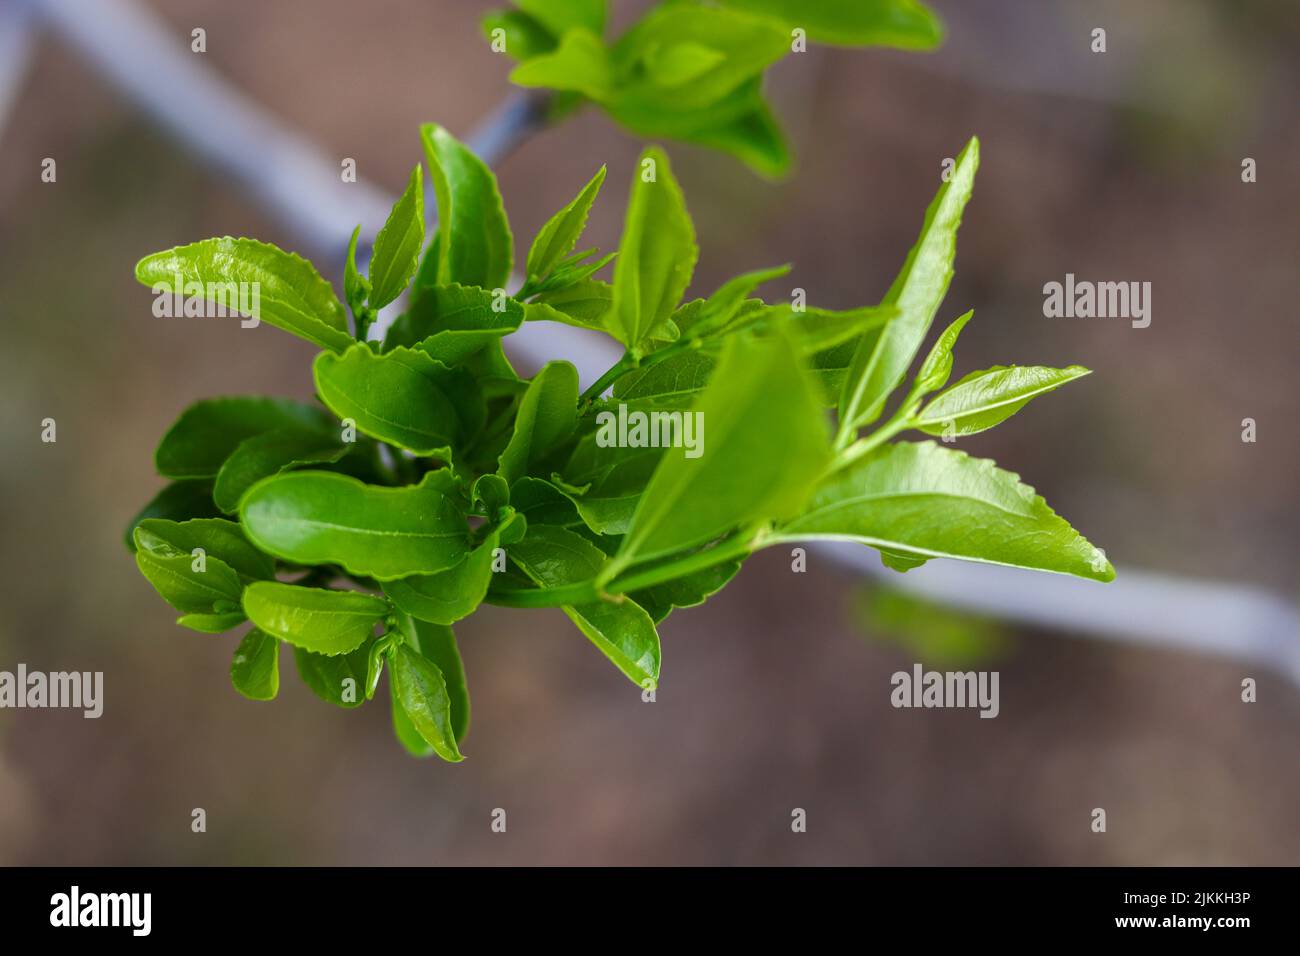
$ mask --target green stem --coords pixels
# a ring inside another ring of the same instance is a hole
[[[598,398],[607,388],[623,375],[637,367],[637,362],[630,351],[626,351],[619,361],[604,373],[580,395],[579,405],[586,405]]]
[[[638,357],[628,350],[619,361],[609,369],[580,396],[580,405],[588,404],[598,398],[603,391],[625,374],[633,370],[649,368],[685,351],[698,347],[698,340],[690,339],[680,341],[642,357]]]

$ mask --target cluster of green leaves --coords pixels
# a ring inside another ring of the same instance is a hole
[[[845,46],[884,46],[912,50],[929,50],[940,42],[943,30],[937,17],[917,0],[666,0],[653,6],[616,40],[606,40],[607,0],[514,0],[514,8],[487,14],[482,27],[495,48],[519,61],[510,78],[516,85],[557,91],[552,109],[560,115],[588,102],[598,104],[617,122],[639,136],[698,144],[730,153],[764,175],[780,176],[790,168],[789,149],[762,91],[767,69],[807,42]]]
[[[741,274],[706,297],[683,301],[697,258],[694,228],[665,154],[651,146],[637,164],[611,282],[596,277],[612,259],[594,249],[575,251],[606,174],[603,168],[541,229],[529,248],[519,289],[509,295],[513,241],[493,173],[443,128],[427,124],[421,133],[441,224],[426,247],[422,168],[418,166],[376,240],[366,275],[357,267],[355,233],[345,269],[343,302],[309,262],[250,239],[216,238],[149,256],[136,266],[141,283],[260,281],[259,319],[321,346],[313,367],[318,404],[262,397],[203,400],[183,412],[156,449],[156,469],[171,481],[132,523],[129,542],[142,572],[191,629],[216,634],[252,622],[235,654],[231,676],[238,691],[257,700],[276,696],[279,642],[290,643],[303,681],[328,702],[352,707],[372,697],[387,666],[395,734],[411,752],[458,760],[470,710],[452,625],[483,604],[557,608],[636,685],[653,689],[661,675],[658,625],[674,608],[698,605],[725,584],[753,550],[824,537],[863,542],[899,571],[946,556],[1107,579],[1114,573],[1102,556],[1014,475],[933,442],[888,442],[904,429],[956,437],[993,427],[1040,394],[1086,373],[1082,368],[999,367],[971,373],[948,388],[955,342],[970,312],[942,332],[893,413],[869,434],[916,357],[949,284],[957,229],[978,165],[978,143],[972,139],[925,215],[919,238],[881,304],[840,312],[760,299],[754,291],[787,273],[785,266]],[[572,364],[552,361],[527,380],[515,374],[501,340],[527,321],[558,321],[605,333],[623,345],[624,358],[582,393]],[[641,411],[699,413],[708,427],[703,454],[691,459],[674,447],[605,447],[597,439],[599,414],[619,404]],[[364,338],[376,313],[405,293],[405,306],[380,342]]]

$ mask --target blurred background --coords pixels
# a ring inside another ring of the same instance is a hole
[[[1295,864],[1300,861],[1300,691],[1256,664],[1080,638],[1068,629],[1030,630],[923,605],[814,557],[801,575],[783,552],[760,553],[721,595],[665,621],[663,685],[651,705],[558,613],[485,609],[457,627],[474,707],[461,765],[410,760],[391,737],[386,699],[349,713],[333,709],[302,687],[286,651],[278,701],[249,703],[230,688],[227,667],[238,638],[183,631],[122,548],[122,527],[159,486],[151,450],[181,409],[199,398],[248,392],[309,398],[311,346],[266,327],[250,333],[229,322],[156,319],[131,267],[143,254],[211,235],[246,235],[303,248],[261,205],[160,133],[68,46],[43,33],[0,135],[0,669],[104,671],[105,711],[97,721],[73,711],[0,710],[0,864]],[[960,236],[956,278],[937,323],[974,307],[954,375],[995,364],[1088,365],[1096,373],[963,446],[1017,472],[1117,563],[1264,587],[1294,599],[1297,582],[1296,308],[1299,21],[1286,0],[1151,0],[1145,3],[932,0],[950,28],[946,45],[931,55],[815,47],[777,67],[770,88],[798,156],[794,176],[774,186],[722,155],[669,145],[703,248],[693,289],[706,292],[737,271],[790,261],[812,304],[842,308],[879,301],[914,238],[944,158],[978,133],[984,160]],[[196,25],[208,31],[204,65],[395,196],[420,154],[416,125],[434,119],[462,136],[509,94],[508,65],[483,42],[476,21],[492,4],[457,0],[149,0],[184,50]],[[604,161],[612,173],[588,231],[593,243],[615,247],[638,144],[594,111],[531,137],[497,169],[517,241],[525,241]],[[1000,670],[1001,715],[892,709],[889,676],[916,663]],[[1043,318],[1041,286],[1065,276],[1152,282],[1153,322]],[[39,181],[42,158],[57,157],[58,183]],[[1092,807],[1107,809],[1108,833],[1090,832]],[[1258,703],[1240,702],[1242,678],[1258,680]],[[56,418],[58,443],[40,443],[42,418]],[[508,833],[490,832],[492,809],[507,809]],[[1107,29],[1107,53],[1088,50],[1095,26]],[[1242,158],[1257,160],[1258,182],[1242,183]],[[790,832],[794,807],[807,810],[807,833]],[[1257,420],[1258,442],[1240,441],[1244,417]],[[190,831],[194,807],[207,810],[207,833]],[[619,22],[639,6],[614,0]]]

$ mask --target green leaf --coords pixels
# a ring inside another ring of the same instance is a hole
[[[437,666],[444,679],[450,704],[450,720],[456,742],[462,741],[468,732],[470,720],[470,702],[463,664],[453,631],[450,627],[407,617],[401,622],[408,647],[418,652]]]
[[[445,679],[437,665],[404,644],[398,646],[392,660],[391,678],[395,697],[411,725],[442,759],[458,763],[463,757],[457,747],[451,713],[451,701]]]
[[[327,352],[317,355],[313,368],[317,390],[322,400],[340,419],[352,419],[360,432],[406,449],[418,455],[448,459],[453,449],[463,447],[483,425],[484,406],[473,376],[462,368],[449,368],[422,351],[400,348],[377,355],[367,345],[359,343],[340,356]]]
[[[546,277],[574,248],[585,227],[589,212],[606,176],[606,167],[602,165],[574,199],[551,218],[541,229],[531,245],[527,260],[527,278],[540,280]]]
[[[991,461],[974,459],[930,442],[892,444],[831,475],[818,487],[803,514],[785,524],[767,544],[818,538],[853,540],[912,558],[946,557],[1070,574],[1102,581],[1113,580],[1114,571],[1102,553],[1074,530],[1013,474],[996,468]]]
[[[916,427],[927,434],[966,436],[991,428],[1013,415],[1031,399],[1091,373],[1089,369],[1076,365],[1061,369],[1033,366],[996,367],[971,373],[939,395],[917,414]]]
[[[646,56],[645,63],[648,78],[656,85],[667,88],[673,88],[699,79],[726,60],[726,54],[719,50],[700,44],[688,41],[658,48]]]
[[[177,549],[165,539],[150,534],[147,528],[140,526],[135,529],[135,557],[139,570],[169,604],[184,615],[199,614],[228,613],[239,605],[243,582],[235,571],[218,558],[205,558],[201,571],[195,568],[196,560],[190,551]]]
[[[783,132],[769,105],[760,96],[745,113],[713,126],[708,126],[676,136],[680,141],[701,145],[734,156],[762,176],[772,179],[781,179],[789,172],[792,162],[789,147]]]
[[[503,30],[504,52],[516,60],[524,61],[551,51],[557,44],[557,38],[538,19],[516,10],[490,12],[482,19],[482,29],[485,36],[495,42],[494,31]]]
[[[899,314],[892,306],[868,307],[839,311],[807,307],[796,311],[788,302],[777,305],[748,309],[725,331],[728,335],[744,328],[752,328],[759,332],[780,331],[788,335],[803,355],[814,355],[833,348],[842,343],[857,339],[866,332],[883,327]]]
[[[599,36],[603,32],[607,14],[607,0],[516,0],[516,5],[524,12],[534,18],[552,33],[559,36],[574,28],[583,28]]]
[[[742,563],[739,559],[715,565],[687,575],[633,593],[629,596],[644,608],[657,625],[675,608],[693,607],[703,604],[707,598],[727,584],[738,571]]]
[[[613,289],[609,284],[596,280],[586,280],[556,291],[540,293],[534,300],[525,306],[525,321],[555,321],[578,327],[606,333],[618,337],[613,325]]]
[[[354,341],[348,332],[345,308],[328,284],[307,260],[268,244],[249,239],[225,237],[206,240],[147,256],[136,265],[135,278],[158,294],[180,292],[189,297],[191,288],[209,302],[224,303],[233,315],[233,306],[242,301],[250,305],[249,315],[328,349],[342,351]],[[185,286],[178,291],[178,281]]]
[[[899,384],[915,356],[944,297],[952,277],[957,232],[964,207],[970,196],[979,162],[979,141],[973,137],[958,158],[950,179],[942,184],[926,213],[921,233],[881,305],[897,306],[899,315],[883,328],[864,337],[859,344],[840,399],[841,438],[878,418],[890,393]]]
[[[673,177],[667,156],[656,146],[643,151],[632,187],[618,257],[615,263],[612,310],[615,335],[630,349],[635,350],[654,327],[669,319],[689,283],[698,254],[693,226],[686,209],[680,188]]]
[[[943,23],[918,0],[818,0],[814,4],[802,0],[720,0],[724,5],[774,17],[790,26],[805,29],[809,41],[840,46],[885,46],[908,50],[928,50],[937,46],[943,39]]]
[[[621,100],[648,103],[667,100],[675,111],[690,110],[716,103],[784,57],[792,48],[788,31],[770,19],[738,11],[686,4],[667,4],[651,10],[616,43],[612,52],[614,66],[622,79]],[[691,77],[689,83],[681,83],[683,56],[673,51],[685,45],[698,66],[702,54],[715,53],[711,67]]]
[[[384,225],[377,234],[368,272],[371,285],[369,304],[372,309],[380,309],[396,299],[411,281],[417,268],[424,236],[424,214],[422,168],[418,163],[412,171],[407,187],[392,209]]]
[[[349,243],[345,265],[344,280],[345,300],[355,316],[359,316],[362,312],[371,290],[371,285],[368,279],[360,275],[356,262],[356,248],[361,228],[359,224],[352,233]]]
[[[432,574],[455,566],[468,552],[468,525],[453,500],[444,493],[443,476],[429,472],[420,484],[393,488],[365,484],[349,476],[319,471],[303,471],[280,474],[257,483],[241,500],[240,518],[248,535],[261,549],[298,564],[339,564],[349,572],[387,582],[414,574]]]
[[[421,135],[433,181],[439,218],[436,285],[458,284],[493,289],[505,286],[511,271],[513,241],[495,177],[484,163],[443,128],[435,124],[423,124]]]
[[[125,530],[125,542],[128,550],[135,552],[134,529],[146,518],[162,518],[178,521],[184,521],[194,518],[218,517],[221,513],[212,500],[213,484],[209,479],[176,480],[163,487],[132,519]]]
[[[304,587],[276,582],[262,581],[251,584],[244,590],[243,601],[244,612],[252,623],[268,634],[309,651],[330,656],[345,654],[354,650],[372,635],[374,626],[389,613],[390,604],[384,599],[359,592]]]
[[[517,514],[524,517],[528,525],[541,524],[564,526],[581,525],[582,520],[571,500],[551,482],[537,477],[525,476],[514,483],[511,490],[511,503]]]
[[[139,524],[136,531],[137,542],[143,540],[148,548],[156,553],[162,553],[169,549],[178,553],[192,556],[195,549],[202,549],[206,558],[216,558],[232,569],[242,578],[250,580],[273,578],[275,571],[275,562],[270,556],[259,551],[249,541],[238,523],[221,518],[203,518],[179,522],[163,519],[146,519]]]
[[[260,480],[297,466],[334,463],[343,457],[350,449],[335,436],[288,430],[277,430],[248,438],[240,444],[220,468],[213,491],[213,497],[223,512],[232,513],[238,510],[239,500],[246,491]]]
[[[707,146],[734,155],[763,175],[773,177],[784,175],[790,164],[790,156],[783,136],[763,96],[761,76],[755,76],[716,102],[697,108],[683,109],[674,97],[657,90],[650,97],[629,95],[617,98],[607,105],[610,116],[639,136],[654,139],[665,138]]]
[[[297,646],[293,648],[296,667],[303,682],[321,699],[336,706],[350,709],[358,707],[367,699],[365,693],[370,652],[375,639],[370,639],[351,652],[332,656],[309,651]]]
[[[703,417],[703,455],[688,459],[680,449],[671,449],[664,455],[641,500],[615,563],[620,567],[705,543],[729,531],[764,520],[785,518],[797,512],[828,460],[825,420],[816,395],[789,342],[777,336],[762,340],[732,338],[708,387],[693,411]]]
[[[576,407],[579,391],[577,371],[569,362],[549,362],[532,380],[521,401],[512,438],[500,457],[498,473],[508,482],[513,482],[527,473],[560,444],[571,436],[576,426]]]
[[[566,481],[573,485],[586,486],[586,492],[569,495],[586,525],[599,534],[620,535],[626,532],[648,482],[665,452],[663,448],[602,446],[597,441],[598,432],[584,437],[579,443],[565,470]],[[617,424],[606,430],[617,436]],[[616,412],[601,412],[616,419]]]
[[[601,601],[575,606],[564,606],[563,611],[594,644],[632,681],[643,688],[657,686],[661,659],[659,638],[649,614],[632,600],[625,598],[618,602]],[[509,556],[536,585],[554,587],[594,579],[606,563],[606,556],[593,544],[574,532],[554,526],[531,526],[525,538],[508,549]]]
[[[488,535],[480,545],[467,553],[457,564],[437,574],[411,576],[383,583],[383,591],[399,609],[417,619],[435,624],[449,625],[471,614],[483,600],[491,581],[494,552],[499,546],[499,536],[494,532]]]
[[[973,315],[973,310],[969,310],[949,325],[940,336],[931,350],[917,375],[914,388],[917,395],[926,394],[943,387],[949,379],[953,363],[953,350],[961,331]]]
[[[203,633],[217,634],[226,632],[248,620],[241,610],[221,613],[196,613],[186,614],[178,618],[176,624]]]
[[[409,310],[394,323],[385,338],[383,351],[388,352],[399,346],[418,349],[449,366],[459,364],[491,343],[516,330],[524,319],[524,307],[515,299],[482,288],[451,285],[430,287],[419,292]]]
[[[234,655],[231,666],[231,681],[237,692],[250,699],[262,701],[274,699],[278,695],[279,683],[279,640],[255,628],[243,638]]]
[[[607,50],[600,38],[584,29],[573,29],[564,34],[557,48],[521,63],[510,73],[510,81],[519,86],[577,92],[594,100],[603,101],[611,96],[615,81]]]
[[[617,380],[613,389],[614,399],[633,408],[644,410],[688,410],[704,391],[717,365],[717,357],[701,350],[687,350],[648,367],[634,370]]]
[[[726,328],[737,315],[752,292],[762,285],[788,274],[791,268],[788,264],[773,268],[748,272],[727,281],[692,312],[689,322],[677,321],[683,333],[696,337],[703,337]]]
[[[335,428],[331,419],[318,407],[288,400],[250,397],[234,397],[203,400],[189,406],[165,434],[155,453],[155,467],[161,475],[174,478],[210,478],[216,476],[224,463],[242,442],[251,437],[275,430],[285,429],[317,433]]]

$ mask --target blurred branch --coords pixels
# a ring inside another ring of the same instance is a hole
[[[24,5],[9,0],[0,4],[0,130],[2,130],[29,64],[34,46],[35,34],[30,10]]]
[[[89,64],[201,160],[232,179],[280,219],[305,249],[329,263],[341,263],[351,229],[359,222],[368,236],[381,226],[392,201],[382,191],[366,183],[342,184],[337,159],[305,138],[288,131],[281,122],[237,92],[188,51],[185,41],[134,0],[97,0],[90,9],[80,0],[9,0],[30,9],[56,35],[82,54]],[[1032,625],[1055,628],[1113,641],[1224,656],[1275,669],[1300,686],[1300,616],[1292,603],[1256,588],[1184,579],[1125,568],[1111,585],[997,567],[936,561],[902,576],[883,568],[869,548],[835,543],[813,548],[837,565],[887,578],[892,585],[938,602]],[[531,322],[511,338],[512,352],[533,365],[558,356],[573,362],[588,383],[620,357],[612,343],[567,326]],[[490,116],[467,140],[485,161],[495,164],[544,123],[542,103],[534,97],[517,94]]]

